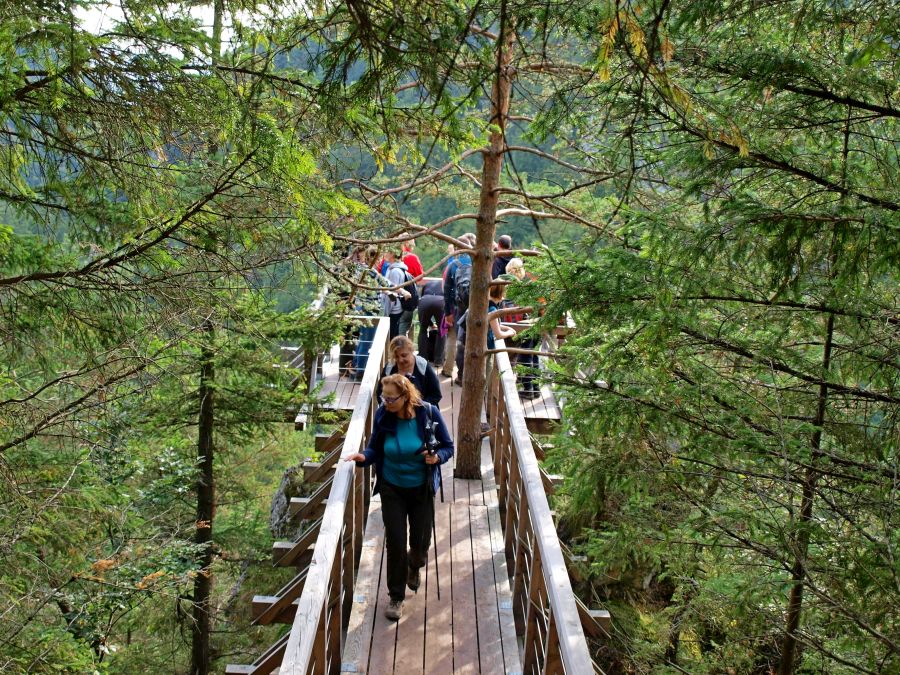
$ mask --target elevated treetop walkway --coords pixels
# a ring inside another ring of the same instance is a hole
[[[553,479],[539,468],[507,353],[496,351],[487,396],[491,433],[482,441],[481,480],[454,479],[452,461],[443,466],[444,500],[436,505],[437,534],[419,593],[408,595],[402,620],[395,623],[382,618],[388,600],[384,580],[383,531],[379,497],[371,497],[372,469],[360,470],[339,458],[362,451],[372,430],[375,385],[386,358],[388,321],[380,319],[364,378],[352,387],[352,417],[331,435],[321,439],[323,461],[303,466],[308,481],[321,483],[308,498],[293,500],[293,511],[309,525],[295,541],[274,543],[273,554],[276,564],[295,569],[294,577],[274,595],[254,597],[255,624],[290,623],[292,629],[249,665],[228,665],[227,673],[422,673],[599,673],[591,660],[585,633],[599,635],[608,616],[605,612],[589,611],[574,595],[545,492],[553,489]],[[441,409],[455,436],[461,389],[443,377]]]

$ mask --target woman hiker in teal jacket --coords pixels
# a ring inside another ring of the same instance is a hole
[[[431,533],[434,516],[434,496],[440,485],[440,466],[454,455],[454,444],[438,407],[424,401],[416,387],[404,375],[394,374],[381,379],[381,404],[374,414],[374,429],[364,452],[351,455],[344,461],[355,461],[359,468],[375,465],[376,479],[373,494],[381,494],[387,556],[387,586],[391,600],[384,615],[391,620],[399,620],[407,586],[416,592],[420,584],[420,569],[425,565],[431,542]]]

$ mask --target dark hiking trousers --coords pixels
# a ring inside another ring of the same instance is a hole
[[[406,488],[393,485],[382,479],[380,487],[387,557],[387,586],[391,600],[402,601],[405,597],[407,573],[408,568],[421,568],[426,564],[428,551],[431,543],[431,532],[434,509],[434,500],[427,483],[417,487]]]
[[[389,338],[392,339],[400,334],[400,324],[403,313],[402,311],[395,314],[390,314],[389,317],[390,324],[389,331]]]
[[[444,361],[444,346],[446,338],[440,336],[440,327],[443,320],[443,311],[444,307],[443,296],[435,295],[426,295],[421,298],[418,308],[419,331],[418,338],[418,347],[419,355],[434,364],[436,368],[440,368]]]

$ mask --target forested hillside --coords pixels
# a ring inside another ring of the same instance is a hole
[[[510,287],[513,300],[540,308],[544,328],[568,313],[577,324],[546,377],[566,399],[565,417],[546,467],[567,477],[554,498],[561,538],[586,560],[577,592],[612,613],[612,634],[593,644],[595,662],[608,673],[888,673],[900,671],[900,432],[900,220],[897,216],[900,11],[894,2],[651,0],[647,2],[323,3],[72,1],[0,4],[0,580],[0,672],[220,672],[232,654],[262,649],[279,629],[251,630],[247,597],[272,577],[270,503],[285,470],[314,454],[312,437],[284,423],[284,411],[306,402],[295,371],[274,367],[286,342],[317,350],[339,337],[346,308],[335,292],[321,314],[307,308],[320,285],[351,291],[342,260],[354,245],[416,239],[422,260],[435,277],[460,233],[475,232],[472,315],[485,313],[491,242],[510,233],[536,279]],[[465,391],[480,391],[485,373],[468,369]],[[478,429],[458,441],[463,470]],[[480,401],[473,395],[463,413],[477,424]]]

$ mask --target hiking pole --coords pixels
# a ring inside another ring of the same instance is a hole
[[[431,494],[432,514],[432,533],[433,537],[432,542],[434,549],[435,579],[438,600],[440,600],[440,590],[438,566],[438,557],[436,541],[437,537],[436,532],[436,518],[435,495],[432,491],[433,487],[433,479],[429,479],[427,492]],[[435,456],[436,453],[432,452],[427,446],[418,452],[424,452],[425,456]],[[422,531],[420,550],[424,547],[427,533],[427,529]],[[443,502],[443,496],[442,479],[441,482],[441,493]],[[425,564],[427,568],[427,551],[426,556]]]
[[[440,601],[440,590],[438,566],[438,555],[436,543],[436,510],[434,497],[436,496],[432,494],[432,522],[433,542],[434,554],[435,580],[438,600]],[[441,502],[444,503],[442,472],[439,464],[437,469],[439,477],[439,482],[441,498]],[[428,455],[434,455],[434,452],[428,451]]]
[[[436,544],[436,518],[434,496],[432,496],[432,523],[433,539],[434,557],[435,577],[435,581],[437,593],[437,598],[440,602],[441,597],[440,592],[438,565],[438,556]],[[441,492],[442,490],[442,484],[441,486]],[[442,502],[443,500],[443,494],[442,496]]]

